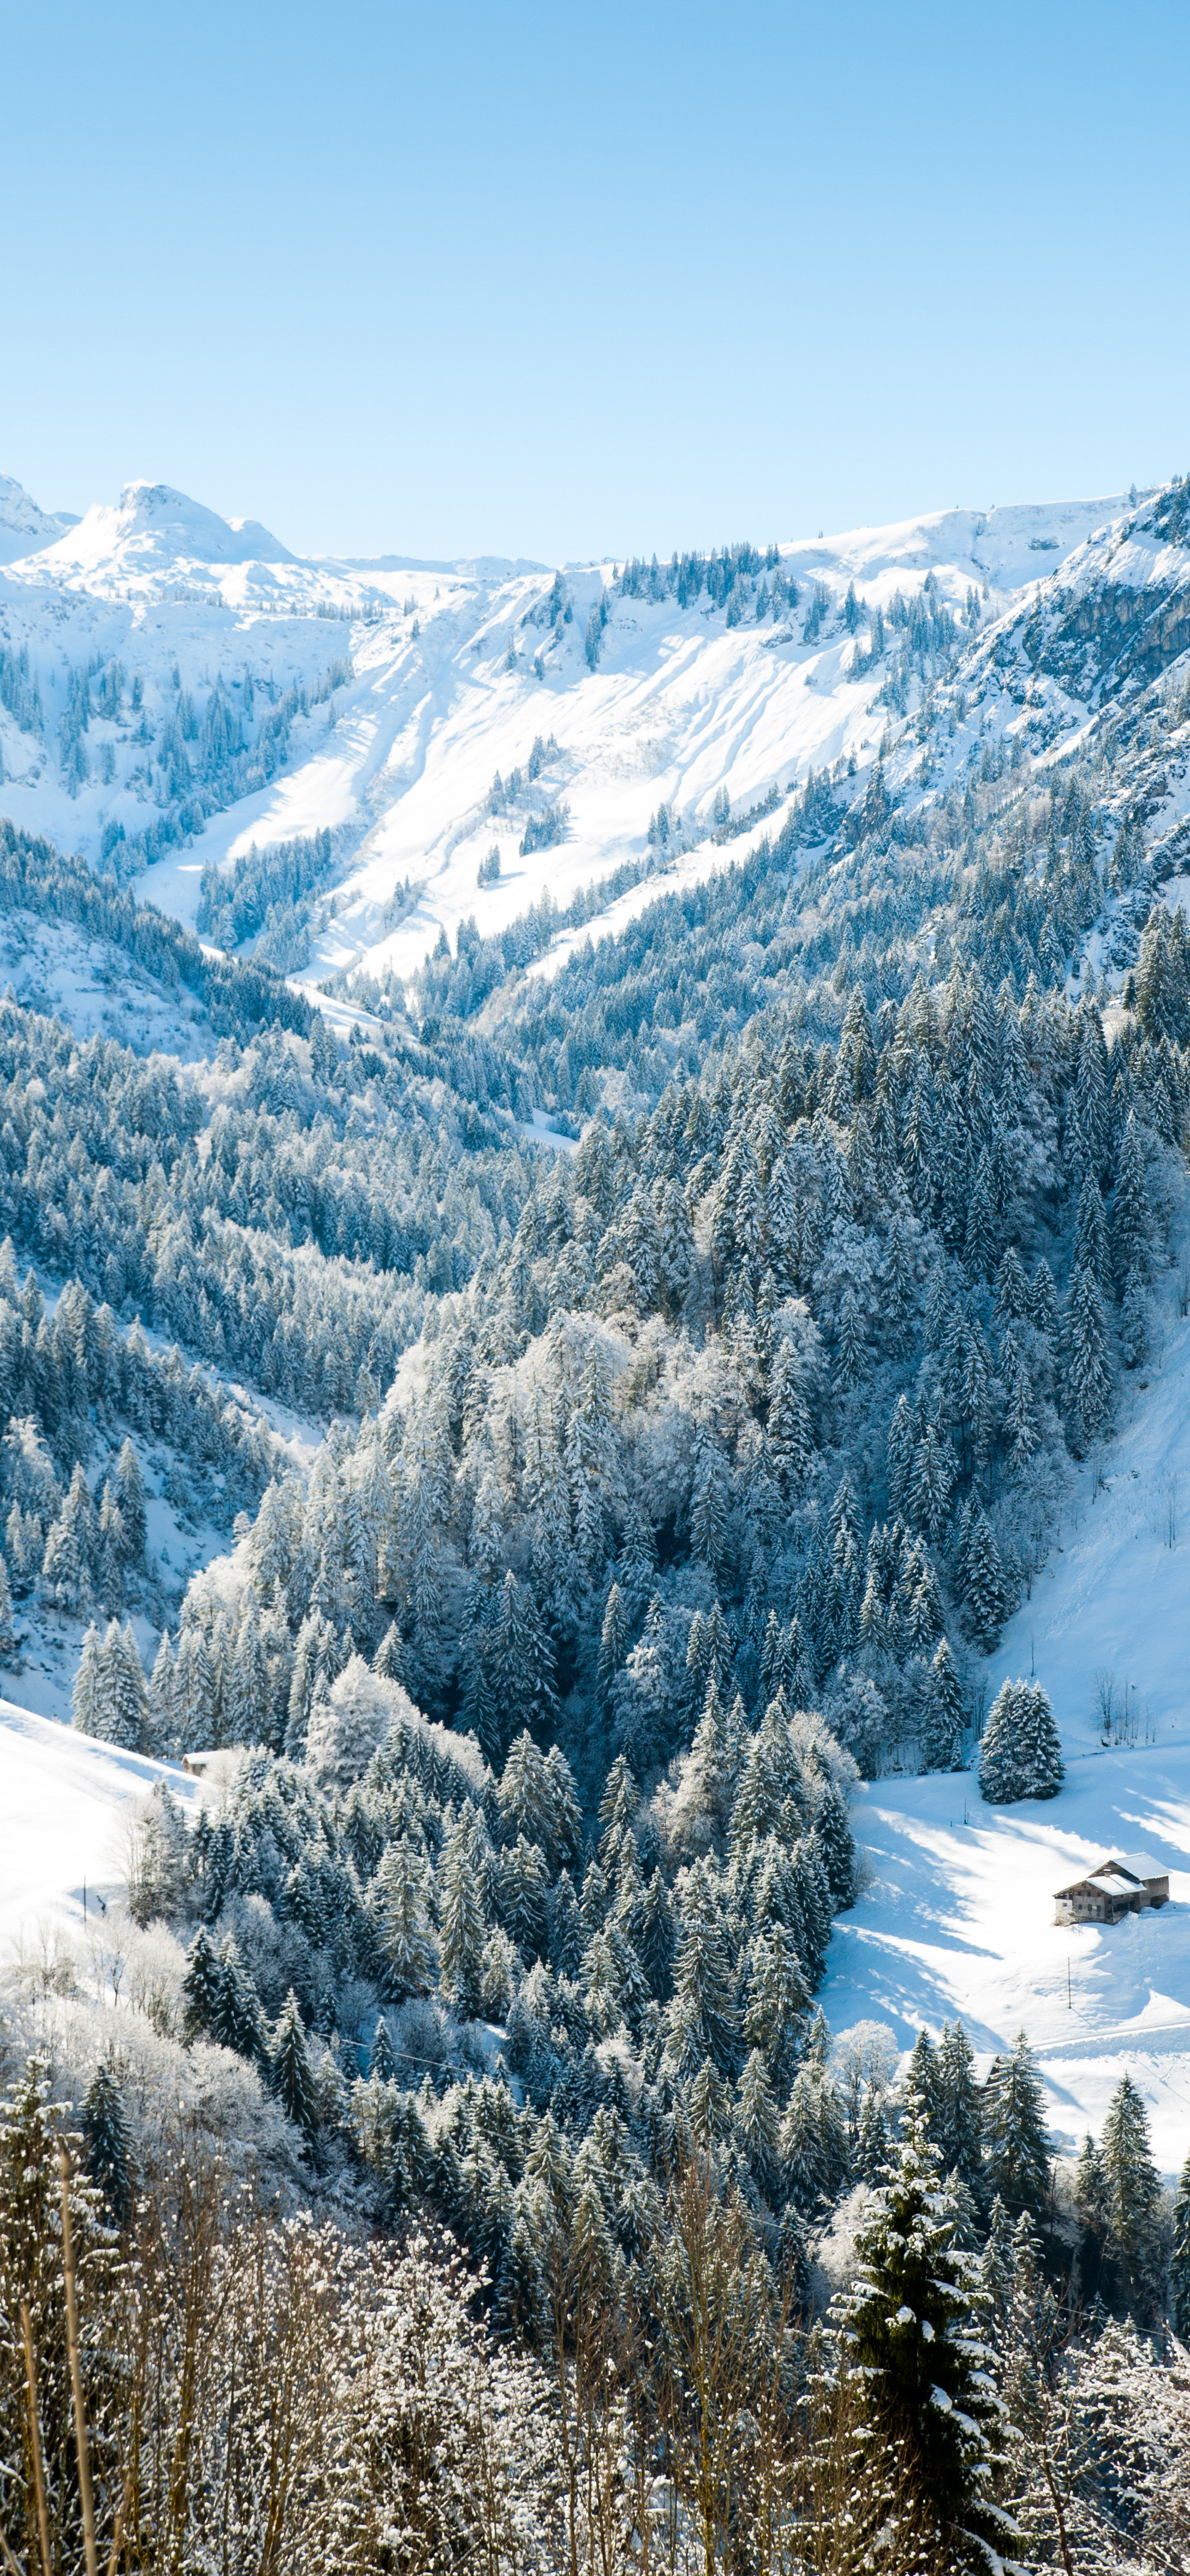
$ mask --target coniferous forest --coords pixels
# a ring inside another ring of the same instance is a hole
[[[48,1938],[16,1961],[0,2016],[0,2555],[23,2576],[142,2570],[741,2576],[949,2576],[1006,2566],[1096,2576],[1190,2564],[1190,2163],[1171,2194],[1128,2073],[1076,2161],[1055,2148],[1038,2061],[1023,2030],[982,2069],[961,2017],[902,2054],[882,2021],[832,2033],[819,2001],[833,1933],[867,1883],[857,1788],[900,1772],[957,1773],[987,1806],[1056,1796],[1064,1757],[1043,1679],[1024,1672],[989,1696],[984,1663],[1041,1573],[1076,1480],[1098,1470],[1177,1289],[1190,1093],[1190,953],[1173,849],[1149,844],[1155,785],[1190,754],[1190,687],[1179,637],[1124,691],[1102,634],[1102,697],[1075,750],[987,734],[949,787],[931,767],[967,658],[996,652],[929,597],[866,629],[893,716],[917,705],[917,784],[826,773],[747,815],[748,848],[698,884],[668,885],[669,809],[654,814],[636,919],[574,943],[551,981],[526,975],[560,927],[546,896],[496,939],[465,922],[405,988],[370,982],[349,1040],[290,974],[333,859],[327,834],[204,875],[198,928],[227,951],[260,933],[255,959],[214,956],[132,887],[0,824],[0,898],[14,917],[67,921],[165,994],[204,1040],[192,1059],[138,1054],[8,998],[0,1003],[0,1655],[14,1673],[34,1619],[75,1623],[75,1727],[125,1752],[207,1763],[197,1813],[163,1772],[127,1851],[127,1903],[76,1957]],[[617,597],[824,621],[769,555],[743,547],[623,568]],[[147,1538],[159,1494],[217,1531],[220,1548],[181,1585]],[[262,760],[206,710],[210,776]],[[1067,650],[1061,602],[1025,633],[1035,667]],[[568,817],[549,779],[523,847],[552,847]],[[608,609],[591,611],[584,656],[597,669]]]

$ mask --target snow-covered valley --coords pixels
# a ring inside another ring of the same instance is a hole
[[[760,1024],[839,1030],[858,981],[884,1048],[917,974],[954,998],[953,925],[934,883],[967,833],[998,867],[997,813],[1028,810],[1039,847],[1014,886],[1021,922],[1045,872],[1083,871],[1079,901],[1002,968],[998,1009],[1026,1012],[1031,958],[1065,1009],[1096,1001],[1112,1043],[1132,1022],[1131,980],[1150,903],[1180,919],[1190,790],[1183,523],[1137,497],[929,516],[894,527],[782,544],[735,570],[724,598],[673,567],[301,563],[263,529],[225,522],[165,487],[140,485],[67,527],[0,486],[8,561],[0,579],[0,815],[126,888],[132,905],[100,926],[13,900],[0,920],[0,973],[18,1010],[62,1024],[62,1093],[102,1043],[186,1077],[177,1135],[120,1152],[123,1233],[105,1269],[106,1182],[39,1251],[33,1206],[52,1121],[22,1182],[15,1143],[8,1187],[51,1314],[76,1241],[121,1320],[152,1306],[154,1352],[172,1343],[285,1444],[274,1465],[345,1530],[365,1489],[401,1533],[435,1434],[416,1424],[446,1338],[495,1273],[513,1281],[488,1355],[512,1429],[454,1430],[461,1517],[430,1624],[465,1641],[503,1551],[558,1610],[579,1771],[632,1741],[630,1711],[596,1747],[573,1587],[633,1584],[631,1677],[649,1592],[623,1551],[642,1547],[681,1635],[710,1607],[717,1540],[684,1557],[715,1440],[729,1444],[738,1674],[759,1724],[762,1616],[739,1568],[769,1561],[783,1620],[795,1598],[773,1523],[774,1468],[758,1422],[731,1451],[772,1358],[748,1356],[758,1308],[721,1313],[716,1261],[740,1251],[709,1193],[714,1156],[683,1146],[690,1196],[656,1197],[662,1265],[680,1237],[682,1270],[645,1296],[638,1235],[613,1271],[585,1217],[556,1263],[542,1251],[560,1202],[596,1188],[588,1118],[648,1121],[666,1078],[692,1095],[713,1047],[747,1051]],[[1055,1709],[1068,1769],[1056,1799],[994,1809],[981,1801],[969,1731],[966,1769],[876,1774],[854,1801],[864,1884],[834,1922],[820,1998],[833,2029],[885,2021],[900,2048],[959,2015],[985,2067],[1023,2028],[1041,2063],[1056,2137],[1099,2127],[1121,2067],[1140,2085],[1167,2173],[1190,2145],[1190,1754],[1185,1567],[1190,1521],[1190,1326],[1185,1319],[1185,1190],[1172,1109],[1159,1106],[1143,1358],[1112,1342],[1113,1420],[1061,1447],[1057,1329],[1020,1344],[1038,1379],[1029,1440],[1046,1446],[1031,1560],[999,1431],[997,1529],[1019,1597],[992,1653],[963,1615],[948,1529],[926,1519],[970,1708],[984,1714],[1004,1679],[1036,1674]],[[102,1392],[95,1413],[111,1451],[130,1427],[148,1477],[146,1551],[176,1627],[215,1621],[215,1710],[267,1662],[274,1742],[285,1741],[294,1638],[315,1617],[374,1656],[390,1615],[438,1713],[476,1706],[368,1520],[338,1568],[307,1538],[277,1593],[246,1541],[188,1501],[185,1438],[150,1443]],[[806,1495],[782,1487],[803,1536],[838,1510],[837,1467],[861,1481],[869,1552],[899,1352],[861,1140],[843,1157],[847,1105],[806,1056],[784,1109],[841,1231],[834,1272],[787,1248],[782,1326],[821,1440]],[[31,1714],[1,1713],[0,1790],[7,1931],[78,1917],[83,1877],[110,1892],[120,1824],[155,1773],[149,1760],[59,1732],[96,1592],[83,1581],[70,1608],[34,1594],[18,1616]],[[649,1526],[632,1523],[611,1470],[591,1468],[594,1524],[572,1503],[576,1573],[551,1575],[526,1422],[574,1416],[573,1355],[601,1316],[625,1414],[673,1367],[680,1472],[653,1425],[636,1433]],[[592,940],[617,941],[610,987],[640,974],[664,923],[748,916],[774,875],[779,908],[720,965],[653,965],[652,1049],[586,1050],[587,1090],[555,1068],[588,996]],[[892,1194],[923,1351],[920,1403],[942,1421],[927,1291],[944,1276],[991,1370],[1021,1363],[982,1340],[1004,1323],[963,1223],[904,1187]],[[1052,1889],[1073,1867],[1140,1845],[1170,1865],[1170,1909],[1116,1927],[1054,1930]],[[1029,1206],[1011,1215],[1027,1260],[1071,1261],[1057,1116],[1047,1092],[1027,1136]],[[203,984],[217,909],[245,885],[257,911],[232,960],[281,967],[281,982]],[[860,1375],[876,1371],[872,1437],[842,1348],[841,1279],[851,1261],[862,1292]],[[776,1042],[755,1073],[767,1106],[734,1114],[768,1183]],[[252,873],[278,851],[305,873],[279,930]],[[165,1603],[137,1573],[124,1602],[146,1670]],[[478,950],[497,961],[477,999],[430,989]],[[869,1686],[894,1705],[905,1639],[867,1651]],[[681,1302],[699,1361],[684,1381],[664,1342]],[[137,904],[203,939],[159,955]],[[857,1634],[816,1684],[840,1705]],[[522,953],[498,945],[531,910],[537,927]],[[758,1521],[737,1500],[763,1467]]]

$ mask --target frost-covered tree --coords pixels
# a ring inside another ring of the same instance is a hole
[[[1007,1803],[1023,1798],[1048,1798],[1057,1794],[1065,1774],[1060,1739],[1047,1694],[1037,1681],[1005,1681],[993,1704],[980,1746],[979,1775],[981,1793],[988,1802]]]
[[[1011,2546],[1014,2525],[994,2500],[994,2478],[1003,2455],[1003,2427],[983,2333],[983,2303],[975,2260],[955,2249],[952,2217],[933,2150],[919,2129],[903,2139],[857,2242],[860,2271],[843,2305],[845,2349],[861,2378],[866,2429],[863,2447],[879,2485],[900,2473],[909,2488],[896,2516],[919,2549],[929,2545],[948,2565],[982,2569]]]
[[[345,1790],[361,1776],[388,1732],[396,1703],[394,1688],[371,1670],[362,1657],[355,1653],[335,1679],[325,1697],[314,1703],[307,1728],[305,1760],[320,1782]]]

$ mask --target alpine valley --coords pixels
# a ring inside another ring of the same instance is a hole
[[[876,530],[597,563],[300,559],[267,531],[145,482],[75,519],[0,481],[0,1909],[10,1952],[0,1989],[0,2304],[17,2252],[58,2244],[57,2112],[74,2103],[102,2548],[116,2570],[588,2571],[923,2576],[1011,2565],[1083,2576],[1185,2568],[1190,2540],[1190,1725],[1185,1574],[1190,1490],[1190,479],[1086,502],[945,511]],[[29,2568],[81,2568],[68,2333],[43,2273],[0,2374],[0,2524]],[[38,2523],[32,2384],[39,2349],[55,2532]]]

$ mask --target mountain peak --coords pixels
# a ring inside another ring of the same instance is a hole
[[[110,583],[140,583],[211,568],[251,563],[290,564],[296,559],[261,523],[251,519],[231,521],[167,483],[137,479],[124,486],[115,505],[95,503],[76,524],[53,523],[52,540],[42,537],[37,548],[36,573],[74,587],[104,589]],[[28,541],[19,550],[21,557],[35,551]]]
[[[70,513],[53,514],[44,512],[15,478],[0,474],[0,563],[7,564],[55,542],[76,522]]]

